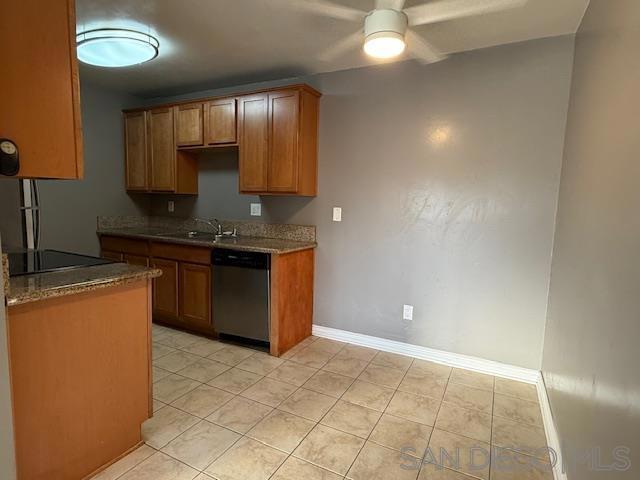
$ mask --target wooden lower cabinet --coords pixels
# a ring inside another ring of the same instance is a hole
[[[148,267],[149,265],[149,258],[145,256],[136,255],[128,254],[124,254],[123,256],[123,260],[127,263],[133,265],[138,265]]]
[[[208,329],[212,329],[211,303],[211,267],[209,266],[187,263],[179,263],[179,281],[178,285],[179,299],[179,316],[181,321],[192,326],[198,326]]]
[[[178,300],[178,262],[174,260],[158,259],[153,259],[151,263],[154,268],[158,268],[162,271],[162,275],[154,280],[153,293],[153,310],[154,318],[158,317],[162,320],[173,321],[178,321],[179,317]]]
[[[122,262],[123,260],[123,255],[121,252],[117,252],[108,250],[102,250],[101,253],[101,257],[106,259],[111,260],[118,262]]]

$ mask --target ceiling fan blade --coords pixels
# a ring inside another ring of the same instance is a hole
[[[437,0],[423,5],[419,5],[405,9],[404,12],[407,16],[411,26],[435,23],[460,18],[484,14],[497,11],[520,7],[527,3],[527,0]]]
[[[407,46],[407,48],[412,56],[413,56],[422,63],[434,63],[443,60],[447,56],[439,51],[419,35],[411,30],[408,30],[405,35]]]
[[[320,61],[330,62],[340,57],[350,50],[362,45],[363,39],[363,32],[361,28],[346,37],[323,52],[319,56]]]
[[[404,8],[405,0],[376,0],[375,5],[375,9],[390,9],[400,11]]]
[[[286,8],[292,9],[329,17],[336,19],[354,21],[360,21],[366,16],[367,12],[337,4],[327,0],[277,0],[278,2],[286,4]]]

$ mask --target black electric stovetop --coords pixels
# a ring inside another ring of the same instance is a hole
[[[82,267],[114,263],[110,260],[54,250],[47,249],[43,250],[29,250],[18,252],[8,253],[10,276],[15,276],[55,271],[65,270]]]

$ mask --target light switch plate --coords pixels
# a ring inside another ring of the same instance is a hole
[[[250,206],[250,215],[253,216],[261,216],[261,204],[259,203],[251,203]]]
[[[168,212],[173,213],[175,210],[175,206],[174,201],[168,201]]]
[[[341,207],[334,207],[333,210],[333,221],[336,222],[341,222],[342,212],[342,211]]]
[[[407,304],[403,305],[403,320],[409,320],[409,321],[413,320],[413,306],[411,305],[405,305]]]

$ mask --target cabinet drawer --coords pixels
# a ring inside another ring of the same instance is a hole
[[[164,258],[201,264],[206,265],[210,265],[211,261],[211,249],[206,247],[189,246],[158,242],[151,242],[151,255],[155,258]]]
[[[147,240],[140,240],[111,236],[102,236],[100,240],[102,250],[104,251],[121,252],[126,254],[130,254],[142,256],[148,256],[149,250]]]

